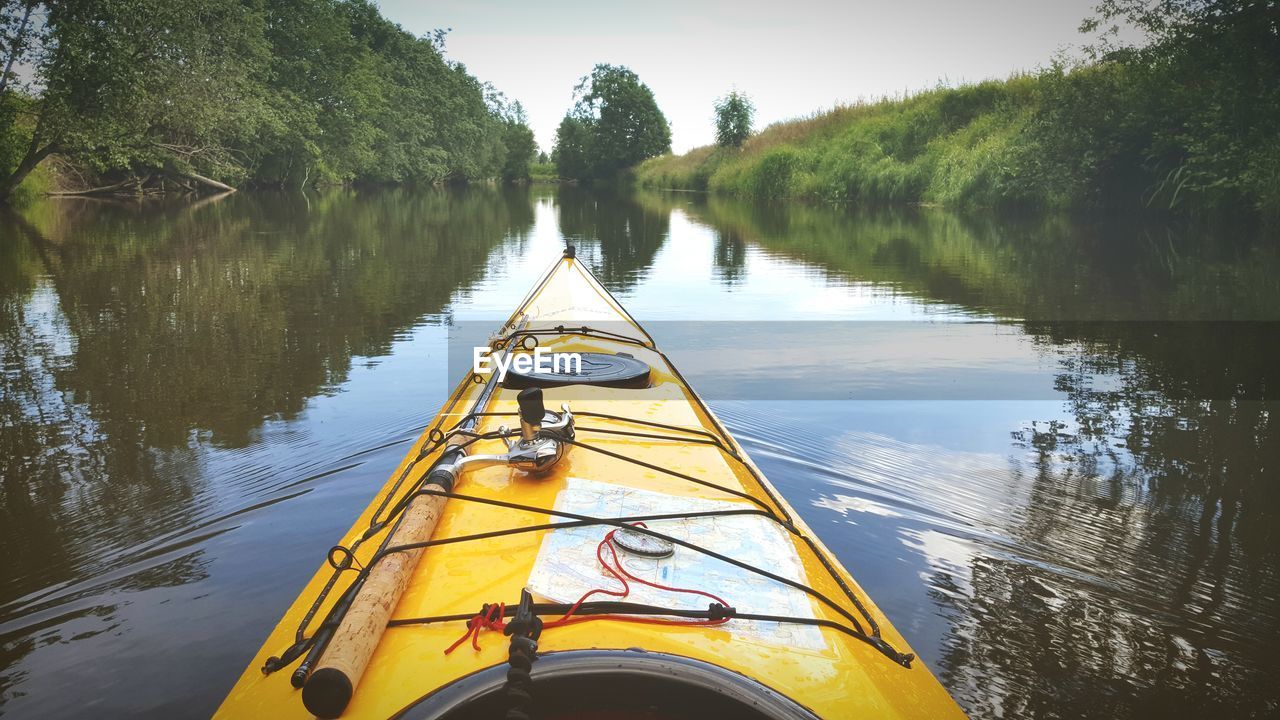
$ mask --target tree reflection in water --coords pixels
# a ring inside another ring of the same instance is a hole
[[[617,292],[625,292],[641,281],[669,234],[671,214],[662,208],[654,209],[624,193],[594,192],[571,186],[562,186],[556,197],[560,231],[566,241],[579,246],[579,254],[606,286]]]
[[[1280,251],[1254,228],[1173,227],[1058,217],[961,216],[933,210],[832,211],[795,204],[777,207],[716,198],[649,196],[647,203],[684,209],[716,233],[717,266],[725,248],[744,242],[811,266],[830,278],[883,285],[911,296],[1018,324],[1059,366],[1053,383],[1063,399],[1063,413],[1029,421],[1012,432],[1008,471],[1021,503],[1006,524],[971,539],[904,527],[907,544],[926,556],[932,597],[951,624],[936,663],[941,679],[968,711],[979,717],[1189,717],[1255,716],[1280,711],[1274,647],[1280,636],[1280,403],[1275,396],[1280,338]]]
[[[1280,517],[1280,487],[1275,483],[1280,452],[1275,413],[1280,406],[1267,393],[1277,379],[1274,358],[1280,342],[1274,323],[1200,321],[1184,323],[1080,323],[1027,326],[1056,344],[1075,343],[1081,354],[1064,360],[1056,383],[1065,396],[1073,427],[1052,421],[1031,424],[1014,436],[1033,458],[1023,477],[1033,488],[1022,524],[1009,530],[1019,544],[1088,574],[1086,579],[1034,563],[975,557],[968,592],[937,596],[965,626],[942,661],[945,674],[960,687],[994,683],[971,697],[983,715],[1001,709],[1024,716],[1218,716],[1256,713],[1280,702],[1274,683],[1274,640],[1280,630],[1280,550],[1275,523]],[[999,679],[1023,679],[1000,688]]]
[[[203,580],[201,552],[182,554],[186,535],[211,522],[212,494],[227,491],[230,478],[211,479],[202,469],[202,447],[238,448],[249,445],[266,421],[295,417],[311,398],[345,382],[353,357],[386,355],[394,338],[424,317],[441,314],[457,290],[482,276],[493,247],[528,233],[534,218],[528,189],[471,191],[232,195],[213,202],[127,205],[86,200],[50,201],[0,215],[0,498],[0,545],[6,560],[0,568],[0,705],[23,676],[17,661],[45,643],[88,639],[104,628],[85,630],[76,618],[100,618],[107,630],[118,608],[109,599],[123,593]]]

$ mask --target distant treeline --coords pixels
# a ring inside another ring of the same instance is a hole
[[[8,198],[30,172],[52,157],[61,175],[87,188],[99,183],[141,189],[215,184],[297,187],[324,183],[437,181],[527,177],[536,147],[521,108],[443,56],[444,31],[419,39],[385,18],[370,0],[203,0],[194,3],[165,0],[5,0],[0,7],[0,58],[6,72],[0,82],[0,199]]]
[[[1081,30],[1091,33],[1118,24],[1143,30],[1148,39],[1140,45],[1119,44],[1113,31],[1095,37],[1082,59],[1058,62],[1037,73],[957,88],[941,88],[908,97],[842,107],[804,119],[774,125],[749,138],[741,147],[702,147],[681,156],[666,155],[643,162],[634,171],[639,182],[646,186],[707,190],[757,197],[798,197],[832,201],[934,203],[958,206],[1145,207],[1183,211],[1254,208],[1273,215],[1280,213],[1280,4],[1272,0],[1105,0]]]

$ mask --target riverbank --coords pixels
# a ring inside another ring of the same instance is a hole
[[[281,189],[277,184],[256,185],[251,183],[241,188],[230,188],[204,177],[198,180],[161,174],[134,175],[105,184],[90,182],[92,171],[60,157],[55,157],[33,170],[16,189],[8,204],[14,207],[24,207],[41,197],[90,197],[99,199],[128,201],[146,198],[216,196],[240,189],[251,191],[269,191]],[[481,186],[498,185],[518,186],[528,184],[555,185],[568,182],[558,177],[552,163],[530,163],[528,176],[520,178],[486,178],[392,182],[344,181],[313,182],[296,190],[325,191],[341,188],[416,188],[473,185]]]
[[[229,0],[209,0],[199,12],[160,12],[168,5],[154,2],[156,12],[140,11],[137,4],[105,0],[54,12],[50,3],[30,2],[26,13],[42,19],[0,27],[22,41],[0,58],[6,66],[30,66],[19,82],[0,72],[0,204],[14,204],[49,191],[131,196],[223,192],[235,188],[293,189],[337,185],[414,185],[526,178],[537,148],[523,108],[444,53],[445,30],[417,36],[382,15],[376,4],[330,0],[266,7]],[[164,52],[156,50],[156,38],[164,38]]]
[[[1169,77],[1148,64],[1112,61],[1072,68],[1057,66],[1039,73],[839,107],[800,119],[771,125],[747,140],[741,148],[708,146],[646,160],[631,171],[638,185],[653,188],[697,190],[755,198],[793,198],[833,202],[916,203],[962,207],[1121,208],[1188,213],[1249,210],[1276,217],[1280,212],[1280,120],[1261,110],[1277,98],[1274,77],[1260,82],[1266,87],[1197,88],[1196,77]]]

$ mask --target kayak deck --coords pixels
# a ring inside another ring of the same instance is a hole
[[[729,619],[718,624],[660,625],[609,617],[546,629],[537,642],[540,659],[531,670],[535,688],[544,659],[580,651],[642,649],[648,653],[704,663],[750,678],[820,717],[964,717],[958,707],[921,661],[910,662],[907,642],[765,479],[643,330],[577,259],[567,257],[557,262],[501,329],[514,347],[537,345],[553,352],[627,353],[650,366],[649,386],[638,390],[576,385],[544,389],[548,409],[567,401],[577,419],[576,441],[548,474],[534,477],[501,465],[468,470],[453,490],[458,496],[447,501],[432,542],[589,517],[713,512],[724,516],[659,520],[646,526],[683,542],[670,558],[623,557],[625,568],[663,585],[707,591],[722,596],[738,613],[795,616],[812,620],[809,624]],[[594,560],[592,550],[615,525],[587,525],[519,532],[428,547],[409,582],[343,717],[392,717],[463,678],[506,664],[509,638],[487,630],[445,654],[468,631],[465,620],[419,622],[422,618],[469,617],[491,602],[514,606],[529,587],[538,602],[570,603],[591,587],[619,589]],[[344,590],[373,559],[388,527],[359,540],[414,491],[441,452],[442,440],[482,398],[475,432],[482,436],[515,424],[516,390],[497,386],[486,399],[484,383],[467,378],[339,544],[355,550],[353,568],[342,573],[323,563],[264,644],[218,710],[219,717],[310,717],[290,679],[300,659],[269,675],[261,671],[267,660],[315,633]],[[668,607],[708,607],[705,599],[633,584],[634,595]],[[703,554],[705,548],[790,581],[798,588]],[[500,453],[506,449],[501,439],[480,439],[467,452]]]

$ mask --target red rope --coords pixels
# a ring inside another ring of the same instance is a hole
[[[609,532],[597,546],[596,556],[604,570],[622,585],[622,590],[613,590],[603,587],[590,590],[582,595],[561,618],[542,624],[544,629],[603,619],[646,624],[680,626],[715,626],[727,622],[729,618],[707,619],[669,619],[644,617],[616,614],[604,614],[575,617],[576,613],[587,599],[598,594],[608,595],[622,600],[629,596],[631,588],[627,580],[660,590],[702,596],[729,608],[729,603],[712,593],[697,589],[668,586],[649,581],[634,575],[627,571],[618,555],[614,539],[616,529]],[[473,649],[479,651],[478,639],[481,630],[504,630],[506,626],[504,618],[505,603],[485,604],[480,613],[467,621],[467,630],[462,636],[445,650],[445,654],[449,654],[470,638]],[[638,521],[635,526],[646,527],[644,523]],[[605,558],[606,547],[609,551],[610,559]]]
[[[486,604],[480,613],[467,621],[467,632],[445,650],[445,654],[449,654],[469,638],[474,649],[479,652],[478,637],[481,629],[490,629],[501,630],[505,628],[505,603]]]

